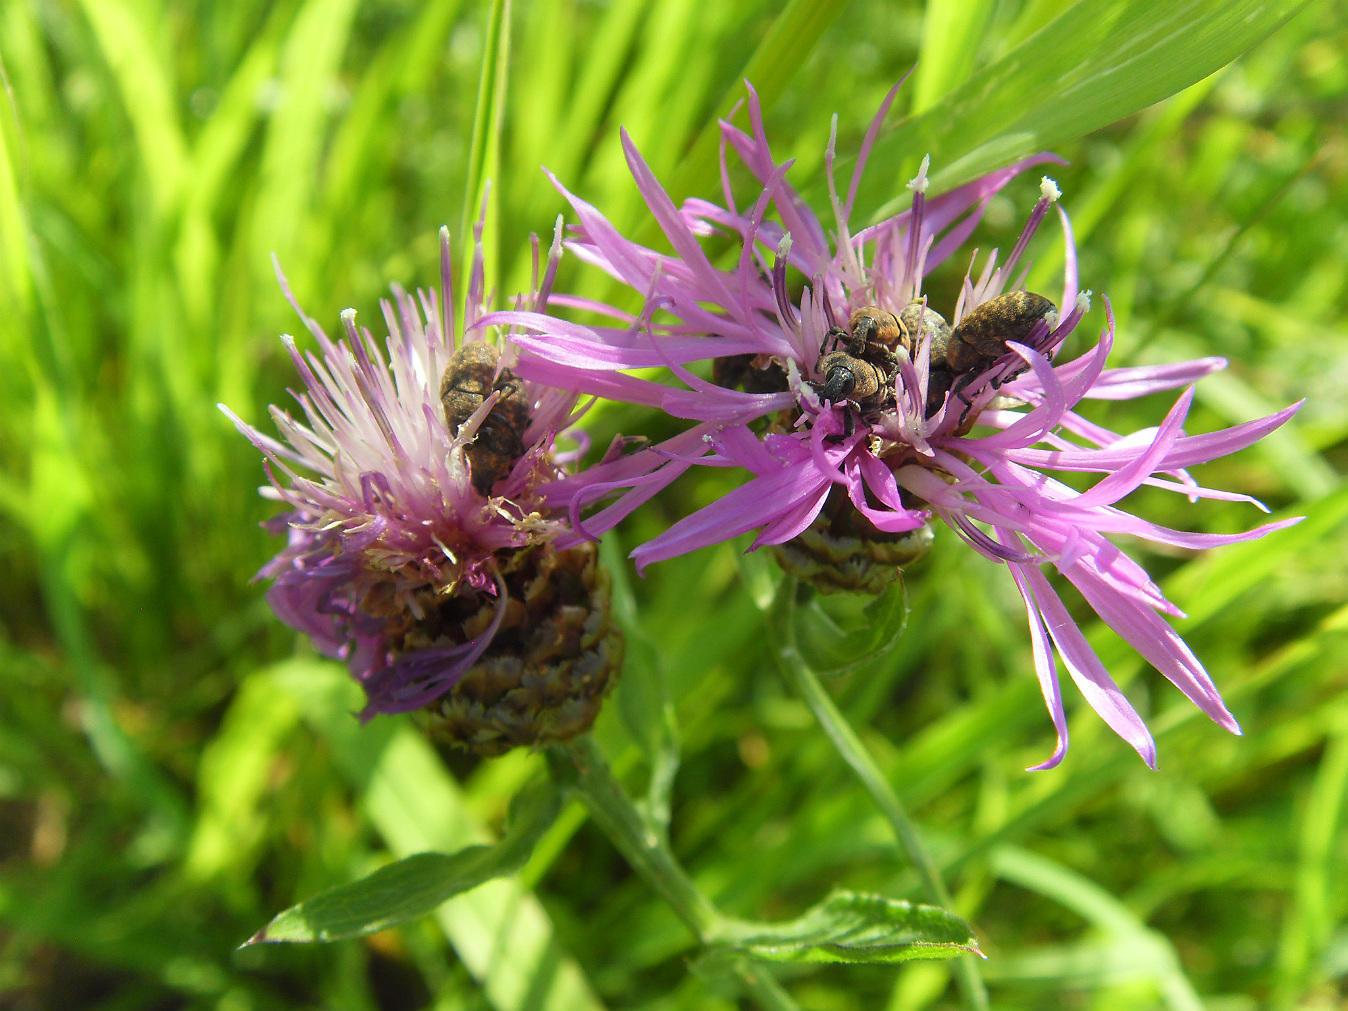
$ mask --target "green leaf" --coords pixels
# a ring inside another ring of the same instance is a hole
[[[934,188],[943,191],[1025,156],[1082,136],[1176,93],[1219,69],[1284,24],[1303,5],[1251,0],[1080,0],[1000,59],[981,70],[941,102],[877,141],[856,202],[861,217],[884,215],[896,189],[895,181],[907,178],[925,153],[932,154]],[[817,207],[828,203],[822,184],[810,197]],[[889,175],[877,168],[891,165]]]
[[[1185,1011],[1198,1011],[1204,1005],[1185,974],[1175,948],[1164,935],[1149,928],[1132,909],[1091,880],[1045,857],[1016,847],[1004,846],[994,851],[990,860],[991,868],[999,877],[1057,902],[1081,916],[1115,943],[1116,966],[1121,960],[1141,976],[1152,978],[1160,990],[1168,995],[1167,1006]]]
[[[290,26],[279,53],[277,105],[270,115],[263,147],[252,239],[251,261],[270,285],[272,253],[286,266],[290,283],[302,300],[310,292],[317,272],[308,256],[313,250],[311,229],[317,190],[314,183],[321,165],[332,112],[328,103],[328,90],[341,68],[350,41],[357,5],[353,0],[307,0]]]
[[[951,90],[969,78],[993,5],[992,0],[929,0],[924,11],[922,45],[915,73],[912,112],[917,113],[925,112]]]
[[[971,928],[964,920],[942,909],[872,894],[838,891],[798,919],[737,938],[731,946],[732,950],[760,960],[803,963],[818,962],[887,962],[949,958],[967,952],[981,955]]]
[[[680,760],[680,740],[676,714],[668,692],[666,674],[660,651],[639,616],[628,573],[629,565],[620,538],[611,533],[601,543],[601,557],[610,577],[612,607],[622,625],[626,646],[623,674],[615,692],[615,701],[624,726],[640,749],[650,769],[647,795],[641,805],[646,813],[658,825],[667,827],[669,820],[669,801]]]
[[[140,152],[155,210],[163,214],[173,205],[184,178],[187,154],[169,74],[153,42],[153,20],[144,16],[142,6],[121,0],[84,0],[83,7],[93,29],[99,47],[108,64],[126,107]]]
[[[689,195],[702,194],[715,185],[719,165],[720,119],[729,117],[732,110],[745,99],[744,80],[753,85],[765,110],[772,107],[846,5],[842,0],[790,0],[764,37],[740,73],[731,78],[733,82],[680,165],[670,185],[671,196],[677,201]]]
[[[198,770],[196,797],[198,818],[183,866],[190,878],[207,879],[227,869],[251,868],[257,846],[268,825],[264,800],[270,799],[268,786],[278,757],[301,713],[292,696],[276,692],[273,670],[262,670],[246,678],[235,695],[216,734],[204,747]]]
[[[779,593],[770,621],[785,635],[795,642],[806,662],[821,675],[842,674],[891,651],[905,629],[908,610],[905,586],[901,577],[874,598],[859,594],[820,595],[804,584],[799,584],[793,593],[788,590]],[[782,623],[790,623],[789,631]]]
[[[17,118],[11,97],[7,93],[3,101],[4,122],[0,122],[0,302],[11,312],[22,315],[31,309],[32,297],[28,248],[28,229],[27,216],[6,134],[10,121]]]
[[[510,61],[512,11],[511,0],[493,0],[488,16],[481,77],[474,115],[473,132],[469,154],[465,200],[461,219],[460,242],[469,243],[470,225],[481,217],[483,223],[482,241],[484,270],[484,291],[489,293],[496,289],[499,216],[499,197],[492,181],[500,174],[501,144]],[[466,300],[469,286],[465,275],[461,287]],[[467,318],[466,306],[464,311],[459,318]]]
[[[259,943],[330,941],[373,933],[430,913],[447,899],[494,878],[512,873],[525,863],[540,835],[550,826],[560,809],[561,794],[550,781],[541,781],[523,790],[511,804],[509,830],[497,845],[471,846],[453,854],[419,853],[386,866],[357,882],[333,888],[282,913],[246,942],[246,946]]]

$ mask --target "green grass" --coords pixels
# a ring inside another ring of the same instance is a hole
[[[542,764],[526,753],[483,763],[437,754],[398,719],[357,727],[352,685],[271,617],[251,576],[270,555],[258,457],[214,407],[221,400],[255,423],[295,380],[276,335],[298,328],[271,275],[275,251],[306,311],[328,326],[349,305],[371,326],[388,283],[433,285],[440,224],[462,251],[465,198],[492,177],[494,274],[503,293],[527,281],[529,232],[547,234],[563,206],[538,164],[628,228],[648,227],[617,140],[624,124],[677,198],[716,186],[713,120],[739,100],[746,71],[764,96],[775,151],[798,158],[791,180],[817,197],[831,113],[839,114],[839,152],[853,152],[881,96],[923,54],[923,63],[880,145],[858,207],[876,213],[928,148],[952,178],[1046,143],[1071,161],[1056,174],[1077,231],[1083,287],[1110,294],[1120,323],[1116,365],[1221,353],[1232,368],[1200,385],[1190,430],[1212,430],[1309,397],[1295,423],[1258,447],[1202,469],[1205,483],[1247,491],[1307,522],[1270,539],[1202,556],[1142,556],[1189,618],[1178,626],[1221,685],[1246,734],[1228,738],[1100,627],[1091,638],[1157,732],[1162,768],[1153,774],[1077,702],[1069,758],[1053,773],[1022,772],[1052,751],[1021,609],[1008,578],[946,536],[908,578],[913,616],[896,652],[830,684],[946,870],[958,911],[977,926],[995,1009],[1333,1009],[1348,986],[1348,611],[1348,256],[1348,19],[1342,2],[1313,3],[1270,36],[1292,5],[1192,4],[1174,26],[1123,0],[1086,0],[1035,37],[1068,2],[981,3],[979,24],[949,23],[961,5],[886,3],[515,0],[495,6],[461,2],[14,0],[0,11],[0,561],[0,1007],[119,1009],[302,1009],[735,1008],[732,989],[686,971],[691,938],[579,811],[569,807],[522,873],[454,899],[432,918],[355,942],[233,950],[281,909],[407,852],[457,848],[496,835],[510,797]],[[636,664],[659,661],[675,700],[683,757],[672,800],[674,846],[700,885],[732,915],[797,916],[836,885],[906,898],[921,894],[885,823],[763,653],[765,620],[729,547],[662,564],[633,582]],[[840,1011],[958,1006],[944,965],[783,967],[777,975],[803,1008]],[[1254,521],[1249,508],[1146,493],[1129,502],[1153,520],[1228,531]],[[632,519],[609,551],[650,536],[719,488],[707,474]],[[1022,179],[991,207],[978,245],[1007,245],[1037,191]],[[643,785],[642,754],[611,703],[597,736],[635,789]],[[1158,423],[1165,403],[1104,403],[1098,417],[1122,429]],[[595,417],[596,442],[643,419],[615,408]],[[1053,239],[1035,248],[1037,279],[1059,269]],[[603,293],[571,263],[564,281]]]

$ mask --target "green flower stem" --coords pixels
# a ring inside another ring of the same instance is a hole
[[[549,748],[549,754],[563,760],[568,772],[575,774],[573,784],[595,821],[631,864],[665,900],[701,942],[721,939],[723,918],[677,862],[662,834],[649,825],[617,780],[598,746],[588,733],[569,742]]]
[[[780,666],[787,680],[807,704],[843,759],[853,770],[889,822],[917,871],[929,902],[946,909],[952,908],[951,898],[937,866],[923,843],[919,830],[907,813],[901,801],[864,745],[796,647],[792,620],[789,615],[784,628],[785,641],[779,652]],[[957,960],[955,970],[966,1005],[973,1011],[988,1011],[988,996],[973,955],[963,955]],[[794,596],[794,579],[782,590]]]
[[[638,873],[658,892],[703,945],[731,941],[744,925],[720,913],[680,866],[670,849],[664,833],[648,822],[621,786],[592,736],[585,734],[570,742],[548,748],[548,757],[559,777],[574,788],[596,822]],[[766,968],[745,959],[736,959],[732,968],[747,992],[767,1011],[800,1011],[797,1005]]]
[[[738,959],[734,966],[734,970],[741,983],[765,1011],[801,1011],[799,1006],[771,973],[763,965],[754,963],[747,959]]]

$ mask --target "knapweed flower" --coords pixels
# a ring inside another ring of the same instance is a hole
[[[382,304],[389,335],[382,350],[349,309],[341,315],[345,336],[334,341],[298,307],[282,277],[282,287],[317,343],[319,354],[299,352],[292,337],[282,338],[305,387],[295,395],[303,421],[274,406],[270,412],[285,442],[267,437],[220,406],[263,455],[270,484],[261,493],[290,507],[269,526],[289,543],[258,575],[274,580],[267,597],[276,614],[328,656],[345,660],[368,696],[362,716],[423,710],[433,732],[485,754],[566,739],[588,728],[621,665],[622,640],[609,611],[609,583],[592,543],[557,549],[566,516],[542,501],[540,489],[565,474],[564,465],[584,450],[556,451],[556,438],[574,422],[576,395],[515,376],[509,351],[484,342],[476,325],[485,311],[480,243],[471,270],[462,341],[457,343],[449,234],[441,230],[441,291],[413,296],[395,285],[393,301]],[[520,307],[545,310],[560,253],[560,228],[541,277]]]
[[[1048,178],[1017,242],[1005,260],[975,254],[954,306],[934,306],[923,293],[923,278],[967,242],[990,198],[1015,175],[1052,157],[1040,155],[928,199],[926,161],[911,184],[911,205],[897,215],[856,231],[849,220],[858,180],[893,91],[868,131],[845,199],[833,184],[834,142],[827,149],[833,237],[784,179],[789,165],[775,162],[750,88],[750,133],[722,123],[723,205],[693,198],[677,208],[627,138],[623,137],[631,173],[675,255],[662,254],[622,236],[594,207],[567,193],[580,222],[571,249],[644,296],[645,311],[635,320],[611,310],[616,326],[584,327],[525,312],[501,313],[488,320],[519,327],[520,375],[584,392],[651,405],[696,423],[673,441],[606,462],[548,488],[548,501],[569,506],[578,530],[598,535],[693,465],[742,468],[749,480],[632,552],[640,567],[757,529],[753,546],[799,544],[803,533],[835,528],[840,514],[877,533],[902,538],[938,517],[984,557],[1007,567],[1026,604],[1037,673],[1059,740],[1043,769],[1060,763],[1068,743],[1058,661],[1105,721],[1154,767],[1155,747],[1147,728],[1092,650],[1044,571],[1050,565],[1069,581],[1101,618],[1223,728],[1240,732],[1209,675],[1165,619],[1182,614],[1108,535],[1122,534],[1190,550],[1259,537],[1287,523],[1271,523],[1239,535],[1199,534],[1165,528],[1117,508],[1118,501],[1143,484],[1189,496],[1254,500],[1201,487],[1185,469],[1241,449],[1285,422],[1297,408],[1210,434],[1188,435],[1182,429],[1193,395],[1186,389],[1159,427],[1121,436],[1075,412],[1082,399],[1125,399],[1188,385],[1226,364],[1216,357],[1157,367],[1104,368],[1115,336],[1112,312],[1093,347],[1059,365],[1052,358],[1089,310],[1089,292],[1080,292],[1070,220],[1058,207],[1067,249],[1060,305],[1023,290],[1022,259],[1029,241],[1061,194]],[[725,166],[730,147],[762,185],[751,206],[736,205]],[[619,371],[662,364],[683,382],[677,389]],[[1054,471],[1105,474],[1083,492],[1051,476]],[[732,266],[717,267],[702,243],[731,240]],[[712,382],[689,371],[689,363],[713,359]]]

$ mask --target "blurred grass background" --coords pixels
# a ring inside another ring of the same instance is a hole
[[[629,228],[645,224],[617,142],[620,123],[681,195],[706,182],[698,135],[741,94],[745,69],[769,98],[769,133],[800,188],[817,193],[831,113],[839,113],[839,152],[852,152],[885,91],[922,55],[898,111],[938,110],[946,95],[1069,5],[1053,0],[921,4],[521,0],[513,8],[509,78],[494,149],[471,146],[489,10],[456,0],[14,1],[0,8],[0,457],[0,1007],[124,1009],[731,1008],[731,992],[686,971],[687,935],[573,807],[521,875],[451,901],[435,918],[355,943],[233,950],[276,911],[399,854],[486,839],[540,759],[524,753],[487,763],[437,755],[398,719],[356,727],[354,687],[271,617],[250,577],[276,547],[261,531],[260,461],[213,405],[258,422],[293,380],[276,334],[298,329],[271,276],[275,250],[305,308],[327,326],[349,305],[371,324],[388,283],[434,284],[437,226],[449,223],[461,250],[465,190],[493,175],[492,270],[506,293],[527,280],[527,233],[547,233],[562,204],[538,164]],[[1204,483],[1250,492],[1307,522],[1269,540],[1211,554],[1144,558],[1190,618],[1178,625],[1224,689],[1246,737],[1225,737],[1107,633],[1093,630],[1102,654],[1159,734],[1161,770],[1153,774],[1086,709],[1072,724],[1073,750],[1058,771],[1024,774],[1053,747],[1011,581],[947,536],[909,579],[913,616],[896,655],[835,683],[839,699],[924,827],[989,955],[984,970],[996,1009],[1328,1009],[1348,1006],[1348,840],[1344,833],[1348,762],[1348,395],[1348,12],[1342,2],[1315,2],[1227,69],[1118,124],[1053,145],[1071,163],[1057,173],[1078,233],[1084,286],[1111,295],[1121,326],[1115,365],[1221,353],[1233,366],[1200,385],[1190,431],[1231,425],[1308,396],[1296,423],[1254,449],[1202,469]],[[660,664],[677,700],[685,759],[675,792],[674,843],[703,885],[728,912],[771,917],[797,914],[836,883],[904,896],[918,891],[884,824],[762,654],[764,620],[730,547],[667,563],[632,584],[638,614],[633,663]],[[955,1006],[945,966],[811,968],[781,976],[802,1007],[834,1011]],[[1151,519],[1223,531],[1253,523],[1250,509],[1146,492],[1129,502]],[[610,559],[715,492],[707,473],[618,531]],[[1037,190],[1030,178],[993,203],[977,243],[1007,246]],[[1098,404],[1100,419],[1124,430],[1160,421],[1164,402]],[[611,705],[597,732],[631,773],[638,755]],[[1057,237],[1038,243],[1035,283],[1052,292]],[[601,431],[645,428],[639,415],[612,409],[595,420]],[[880,160],[880,184],[911,168]]]

